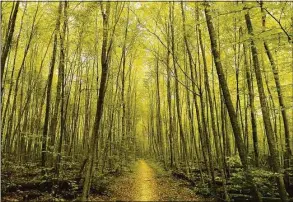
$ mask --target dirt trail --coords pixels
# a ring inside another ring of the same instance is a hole
[[[115,182],[110,185],[110,198],[98,199],[101,200],[130,201],[212,201],[210,200],[206,200],[198,196],[188,187],[188,183],[182,180],[176,179],[169,175],[171,174],[165,172],[161,170],[159,171],[144,160],[140,160],[136,162],[136,163],[131,173],[117,178],[113,181]]]
[[[141,160],[138,163],[137,169],[135,175],[135,181],[134,186],[135,184],[134,200],[139,201],[154,201],[158,200],[158,197],[156,192],[157,188],[157,185],[154,171],[145,161]]]

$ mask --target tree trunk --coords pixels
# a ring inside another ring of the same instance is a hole
[[[268,58],[271,66],[274,77],[275,84],[278,96],[278,99],[281,112],[283,121],[285,138],[285,147],[284,162],[285,176],[284,180],[285,180],[286,187],[289,187],[289,176],[287,171],[286,171],[290,166],[290,158],[291,154],[290,141],[290,133],[288,120],[287,116],[286,109],[284,102],[283,95],[280,82],[278,70],[274,58],[268,45],[266,40],[265,39],[263,43]],[[263,2],[261,1],[262,22],[263,30],[264,32],[266,28],[266,17],[265,13],[263,9]]]
[[[46,105],[45,118],[43,130],[42,145],[42,154],[41,165],[44,166],[45,166],[46,160],[46,156],[47,148],[46,150],[47,144],[47,139],[48,129],[49,119],[51,100],[51,92],[53,77],[54,70],[56,57],[57,47],[57,37],[59,33],[60,25],[60,20],[62,7],[62,3],[60,1],[59,6],[58,15],[59,15],[56,21],[56,24],[54,37],[53,48],[52,57],[50,65],[50,69],[48,77],[47,91],[46,94]]]
[[[4,70],[7,57],[8,53],[10,49],[13,35],[14,32],[17,15],[20,2],[18,1],[17,0],[11,12],[12,14],[12,15],[9,21],[6,35],[5,40],[2,51],[1,56],[1,81],[3,81]],[[1,83],[1,87],[2,89],[2,85]]]
[[[253,193],[254,200],[259,202],[262,201],[261,195],[260,195],[254,182],[253,183],[253,178],[249,170],[248,169],[247,154],[245,146],[243,141],[241,135],[240,125],[239,125],[234,107],[232,102],[230,93],[228,87],[227,82],[225,78],[223,70],[220,56],[217,42],[216,37],[216,35],[212,21],[212,18],[210,14],[210,9],[208,3],[205,8],[205,12],[207,23],[207,25],[210,37],[212,53],[214,58],[214,61],[216,66],[218,77],[220,85],[224,98],[225,103],[227,108],[235,139],[240,158],[245,171],[246,177],[247,180],[251,187],[252,195]]]
[[[252,80],[251,73],[248,67],[247,55],[246,46],[247,45],[243,44],[244,58],[244,62],[246,77],[248,89],[250,110],[251,122],[252,132],[253,142],[254,154],[255,160],[255,164],[258,168],[259,164],[259,153],[258,142],[257,129],[257,125],[255,113],[254,98],[253,82]]]
[[[108,2],[104,5],[106,5],[106,10],[103,9],[103,3],[101,3],[101,9],[103,20],[103,34],[102,51],[101,56],[102,72],[101,76],[99,92],[97,106],[93,131],[91,145],[89,153],[89,159],[86,171],[82,194],[81,199],[82,201],[86,201],[88,197],[90,188],[91,186],[91,180],[94,168],[94,163],[97,145],[100,123],[103,114],[104,96],[105,98],[106,89],[106,85],[107,79],[110,54],[108,48],[108,33],[109,23],[110,7],[110,3]]]
[[[171,35],[171,46],[173,66],[175,78],[175,91],[176,107],[178,120],[179,128],[179,132],[181,144],[182,151],[181,155],[184,162],[187,168],[187,161],[188,157],[187,150],[187,145],[183,128],[182,121],[181,108],[179,91],[178,76],[176,64],[175,45],[174,23],[174,3],[170,3],[172,4],[171,9],[170,21]]]
[[[251,46],[251,50],[253,59],[253,63],[255,72],[260,100],[261,107],[267,138],[271,157],[271,161],[274,172],[280,174],[281,170],[280,169],[280,161],[277,150],[275,142],[275,139],[272,127],[270,120],[270,114],[268,106],[266,99],[266,96],[264,91],[262,77],[259,62],[257,50],[256,46],[254,42],[253,38],[250,39]],[[285,187],[284,180],[282,176],[278,176],[277,178],[277,182],[280,196],[282,201],[285,202],[288,200],[287,197],[287,193]],[[250,34],[252,38],[253,36],[253,29],[249,13],[248,11],[245,15],[245,19],[249,35]]]
[[[60,133],[60,137],[58,145],[57,156],[55,163],[56,173],[58,177],[60,170],[60,169],[62,146],[63,139],[65,134],[65,113],[64,109],[65,95],[65,46],[64,44],[66,35],[67,25],[67,14],[68,2],[65,1],[64,4],[64,8],[63,12],[64,12],[63,18],[64,16],[63,27],[62,33],[60,33],[60,64],[59,68],[61,81],[61,114]]]
[[[167,73],[167,103],[168,103],[169,127],[168,132],[170,148],[170,165],[172,169],[173,167],[175,162],[174,161],[174,137],[173,124],[172,109],[171,90],[171,79],[170,60],[170,42],[169,38],[170,38],[169,28],[169,24],[167,24],[167,37],[168,35],[167,44],[167,55],[166,59]]]

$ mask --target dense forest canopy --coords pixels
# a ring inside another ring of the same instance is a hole
[[[293,2],[287,2],[118,2],[66,2],[1,2],[1,153],[3,193],[9,189],[8,173],[24,167],[40,168],[47,181],[54,179],[79,178],[77,183],[81,187],[78,196],[83,200],[87,199],[95,178],[106,173],[122,172],[138,158],[150,158],[160,163],[166,169],[170,169],[190,180],[198,178],[199,190],[206,189],[229,202],[232,188],[243,189],[247,188],[254,201],[263,201],[263,196],[278,197],[285,202],[292,193],[293,101]]]

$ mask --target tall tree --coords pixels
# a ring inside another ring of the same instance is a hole
[[[259,149],[258,142],[257,127],[255,111],[254,96],[253,82],[250,69],[249,69],[248,65],[247,46],[244,42],[243,46],[244,58],[245,73],[247,82],[249,98],[250,111],[251,121],[252,132],[253,142],[254,152],[255,160],[255,164],[258,168],[259,164]]]
[[[225,104],[229,114],[230,120],[232,126],[233,132],[236,142],[237,147],[242,164],[246,173],[246,178],[251,187],[251,190],[255,201],[262,201],[261,195],[260,194],[254,182],[253,183],[253,178],[248,168],[247,153],[243,140],[241,136],[241,132],[236,113],[232,102],[231,97],[225,77],[222,65],[217,42],[216,35],[212,21],[212,18],[210,14],[210,9],[208,4],[206,4],[205,7],[205,14],[207,22],[207,25],[210,37],[212,53],[217,71],[219,81],[220,85],[224,98]]]
[[[5,65],[9,50],[10,50],[12,41],[13,35],[15,28],[15,27],[17,16],[18,11],[20,2],[19,1],[15,1],[17,2],[13,5],[11,12],[11,17],[10,17],[7,30],[4,43],[1,54],[1,81],[3,81],[3,78]]]
[[[106,85],[108,73],[110,59],[111,47],[112,44],[108,42],[109,28],[110,8],[111,2],[105,3],[100,3],[101,7],[101,11],[103,22],[103,33],[102,38],[103,40],[102,44],[101,61],[102,71],[101,75],[100,86],[98,96],[98,100],[96,108],[96,112],[94,125],[91,144],[88,159],[88,163],[85,175],[85,179],[83,185],[83,189],[81,198],[82,202],[87,200],[91,184],[91,179],[93,174],[94,166],[94,162],[96,155],[96,151],[100,124],[103,113],[104,100],[106,91]]]
[[[250,16],[249,12],[247,11],[245,15],[245,19],[247,27],[248,32],[251,36],[250,40],[253,63],[257,82],[258,89],[260,100],[261,107],[267,138],[271,157],[271,161],[274,172],[281,173],[279,156],[278,154],[275,142],[275,139],[270,119],[270,113],[266,99],[266,96],[264,91],[262,78],[260,66],[259,62],[257,49],[253,38],[254,34]],[[287,202],[287,193],[285,187],[284,180],[282,176],[279,176],[275,178],[277,178],[277,182],[280,196],[283,202]]]
[[[273,72],[276,89],[277,91],[279,104],[282,116],[284,129],[285,139],[285,144],[284,165],[284,169],[288,169],[290,166],[290,156],[292,155],[290,145],[290,133],[288,120],[286,111],[286,107],[284,101],[281,84],[280,83],[279,72],[276,65],[275,60],[272,54],[268,44],[266,40],[263,42],[266,53],[269,60],[272,71]],[[263,31],[265,31],[266,23],[266,15],[263,9],[263,2],[261,2],[262,22]],[[286,176],[285,177],[286,187],[289,187],[289,182],[290,182],[288,173],[287,171],[285,172]]]
[[[179,79],[177,71],[177,66],[175,48],[175,41],[174,24],[175,26],[174,19],[174,1],[173,3],[169,3],[171,4],[170,15],[170,22],[171,42],[171,52],[173,65],[174,75],[176,80],[175,83],[175,89],[176,105],[176,109],[179,127],[179,133],[180,137],[181,145],[182,150],[181,155],[183,158],[184,163],[187,165],[188,154],[187,151],[187,144],[186,139],[184,133],[183,125],[182,123],[181,104],[179,92],[179,83],[178,79]]]
[[[59,71],[61,83],[61,108],[60,112],[61,118],[60,116],[61,121],[60,126],[60,135],[57,153],[57,157],[55,163],[55,167],[57,176],[59,175],[61,159],[62,146],[63,140],[64,137],[66,132],[65,111],[65,65],[66,61],[65,60],[66,54],[65,45],[67,26],[68,21],[67,16],[68,2],[66,1],[64,2],[63,11],[63,23],[62,32],[60,32],[60,60]]]
[[[56,22],[55,32],[54,37],[53,48],[51,61],[50,65],[50,69],[48,77],[47,91],[46,94],[46,105],[45,118],[43,130],[42,149],[42,166],[45,166],[46,161],[47,143],[47,136],[48,132],[49,118],[51,102],[51,92],[53,77],[54,70],[56,57],[57,47],[57,43],[60,26],[60,21],[62,9],[62,4],[61,2],[59,3],[58,16]]]

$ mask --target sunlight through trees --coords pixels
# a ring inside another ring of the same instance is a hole
[[[293,196],[292,136],[293,122],[293,2],[87,2],[16,2],[1,2],[1,34],[1,136],[2,196],[10,198],[15,192],[18,200],[40,200],[75,199],[86,201],[101,193],[109,176],[124,175],[142,157],[158,164],[172,175],[191,184],[192,192],[210,199],[265,201],[278,198],[283,202],[289,201]],[[138,196],[139,200],[161,200],[156,191],[156,180],[138,183],[139,189],[144,191]],[[139,161],[141,178],[157,178],[157,173],[144,161]],[[29,194],[31,190],[39,190],[34,198]]]

